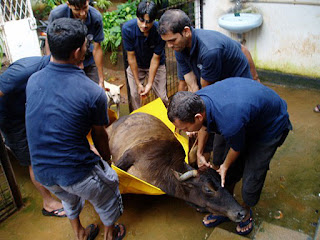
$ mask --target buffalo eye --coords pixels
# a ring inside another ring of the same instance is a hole
[[[208,186],[203,186],[203,192],[207,194],[210,194],[211,195],[215,193],[215,190],[216,189],[212,188],[212,186],[208,185],[210,186],[206,185]]]
[[[205,186],[204,189],[205,192],[208,193],[212,193],[212,190],[209,188]]]

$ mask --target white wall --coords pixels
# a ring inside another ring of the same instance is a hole
[[[252,10],[260,13],[263,17],[263,23],[261,27],[244,34],[246,44],[252,55],[258,68],[318,78],[320,77],[320,0],[299,0],[294,2],[300,2],[300,4],[292,4],[293,0],[256,0],[243,3],[243,8],[252,8]],[[235,3],[229,0],[203,0],[205,5],[203,6],[204,28],[216,30],[225,34],[237,40],[237,36],[219,27],[218,22],[218,18],[229,11],[234,7]]]

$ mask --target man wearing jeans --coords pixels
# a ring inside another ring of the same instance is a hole
[[[0,77],[0,130],[5,140],[5,143],[10,149],[18,160],[20,165],[29,167],[30,178],[37,190],[41,195],[43,202],[42,214],[45,216],[66,217],[61,203],[54,198],[46,188],[42,186],[39,182],[35,180],[33,170],[31,164],[30,156],[26,134],[25,117],[26,87],[29,77],[34,73],[40,70],[49,64],[50,60],[50,56],[46,56],[42,57],[29,57],[20,59],[11,64],[5,72]]]
[[[258,203],[270,162],[278,147],[282,145],[290,129],[292,129],[287,110],[287,103],[277,94],[272,90],[253,80],[244,78],[234,77],[236,78],[229,78],[206,87],[194,93],[184,91],[176,93],[172,98],[168,108],[168,116],[171,122],[179,129],[185,131],[199,131],[199,144],[205,144],[208,134],[212,132],[221,136],[226,140],[228,147],[224,160],[220,165],[217,171],[221,176],[221,185],[226,188],[232,193],[236,183],[242,178],[242,192],[243,206],[247,209],[247,213],[244,219],[240,222],[236,228],[236,232],[241,235],[249,234],[253,228],[252,208]],[[203,224],[207,227],[214,227],[221,223],[229,220],[227,217],[210,214],[204,219]]]

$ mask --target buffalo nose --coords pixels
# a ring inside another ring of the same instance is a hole
[[[238,214],[237,218],[240,220],[242,220],[246,215],[246,210],[240,210],[242,211],[238,212]]]

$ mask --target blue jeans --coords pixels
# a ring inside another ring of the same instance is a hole
[[[19,161],[20,165],[25,166],[30,166],[31,164],[30,156],[27,139],[26,134],[26,128],[24,123],[20,123],[22,124],[15,124],[15,126],[11,128],[4,128],[0,130],[2,134],[5,139],[5,143],[12,151],[16,157]]]

